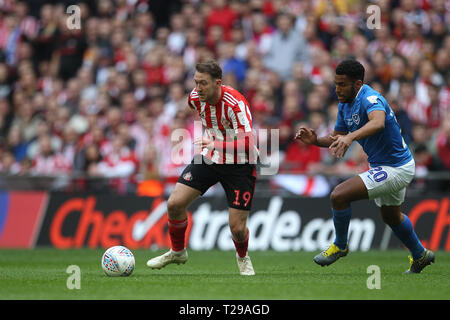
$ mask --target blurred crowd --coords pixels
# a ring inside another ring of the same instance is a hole
[[[345,58],[357,58],[366,68],[365,82],[384,95],[395,112],[405,140],[415,155],[418,175],[424,176],[430,171],[450,171],[450,0],[379,0],[367,1],[345,0],[212,0],[158,1],[150,0],[38,1],[0,0],[0,172],[12,175],[68,175],[93,178],[106,176],[112,186],[122,192],[132,191],[152,195],[162,192],[165,183],[175,182],[185,164],[173,162],[171,132],[181,127],[192,132],[196,115],[187,108],[187,96],[194,86],[192,78],[196,62],[214,59],[223,67],[223,82],[242,92],[250,104],[255,129],[279,129],[280,173],[332,174],[359,173],[367,168],[367,157],[355,142],[344,159],[336,162],[327,151],[292,140],[299,125],[307,125],[322,136],[333,131],[338,106],[334,90],[334,69]],[[67,22],[73,12],[66,12],[67,7],[74,4],[80,8],[80,28],[72,28]],[[375,28],[368,21],[374,18],[366,11],[368,5],[376,5],[379,10],[379,23]]]

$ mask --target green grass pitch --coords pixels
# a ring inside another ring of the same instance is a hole
[[[316,252],[250,252],[256,275],[252,277],[239,276],[234,251],[189,251],[189,261],[184,265],[170,265],[160,270],[151,270],[146,267],[147,259],[165,251],[135,250],[136,268],[130,277],[109,278],[102,272],[100,261],[104,250],[81,249],[77,250],[59,250],[47,248],[40,248],[32,250],[0,249],[0,299],[39,300],[105,299],[136,300],[140,299],[157,300],[328,300],[340,299],[387,300],[393,299],[446,300],[450,299],[450,252],[436,251],[436,262],[426,268],[420,275],[402,275],[408,267],[407,252],[402,250],[384,251],[352,252],[329,267],[319,267],[312,260]],[[78,265],[81,271],[80,289],[68,289],[66,284],[69,275],[66,270],[69,265]],[[368,279],[374,273],[367,273],[370,265],[378,265],[380,272],[380,289],[369,289],[367,285]]]

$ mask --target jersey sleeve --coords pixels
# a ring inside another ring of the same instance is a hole
[[[363,104],[366,110],[366,114],[369,115],[372,111],[379,110],[386,112],[386,110],[381,99],[376,95],[371,95],[364,98]]]
[[[348,130],[348,129],[345,123],[342,113],[341,109],[339,107],[337,114],[337,119],[335,125],[334,130],[340,132],[347,132]]]
[[[232,139],[225,139],[225,141],[214,141],[214,148],[221,150],[234,150],[235,154],[239,153],[240,150],[244,150],[248,157],[253,161],[258,156],[251,151],[256,149],[255,140],[252,130],[252,125],[250,115],[246,111],[246,103],[240,100],[239,103],[233,106],[227,106],[226,111],[235,135],[230,138]]]
[[[188,104],[189,108],[191,108],[193,110],[197,110],[195,105],[195,101],[194,103],[193,98],[198,97],[198,95],[195,90],[196,89],[192,90],[190,94],[188,96]]]
[[[248,108],[244,101],[238,101],[240,102],[232,107],[231,106],[227,107],[227,114],[230,120],[235,133],[242,132],[252,132],[252,126],[249,113],[247,112]]]

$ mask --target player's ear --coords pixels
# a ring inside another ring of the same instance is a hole
[[[358,87],[361,87],[363,85],[363,81],[358,79],[358,80],[355,81],[355,85]]]

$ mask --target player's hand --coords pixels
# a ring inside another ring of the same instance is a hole
[[[202,149],[205,148],[209,149],[210,150],[214,149],[214,144],[212,140],[206,137],[202,137],[200,138],[196,138],[194,141],[194,145],[201,147]]]
[[[316,145],[317,143],[317,135],[313,129],[306,128],[304,127],[300,127],[296,134],[295,133],[294,139],[301,140],[303,143],[311,145]]]
[[[338,135],[334,136],[330,136],[330,138],[335,141],[329,146],[332,155],[337,158],[341,158],[343,157],[353,141],[348,135]]]

